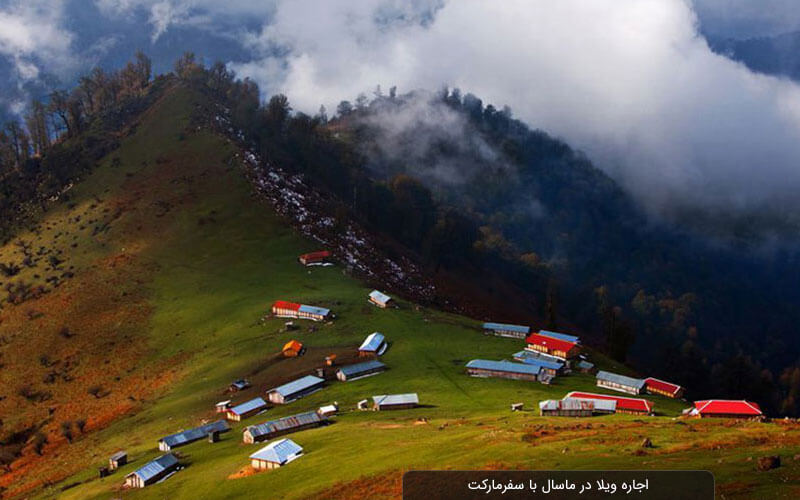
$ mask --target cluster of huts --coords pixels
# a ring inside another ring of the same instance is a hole
[[[273,405],[286,405],[324,388],[325,378],[313,375],[307,375],[265,391],[264,397],[257,397],[234,405],[230,399],[216,403],[215,412],[226,418],[163,437],[158,442],[159,450],[167,452],[127,475],[125,479],[125,487],[141,488],[165,479],[181,468],[178,457],[170,452],[176,448],[205,439],[212,443],[218,441],[221,434],[231,430],[229,422],[237,422],[265,412]],[[317,409],[247,426],[243,430],[242,438],[245,445],[272,441],[248,457],[254,470],[266,470],[283,466],[302,456],[303,448],[292,440],[282,436],[329,423],[329,418],[339,412],[338,402]],[[340,382],[348,382],[379,374],[387,369],[386,365],[377,359],[390,347],[385,336],[379,332],[373,332],[366,337],[358,349],[358,356],[365,359],[358,363],[342,366],[334,373]],[[329,309],[285,301],[275,301],[270,310],[275,317],[326,321],[334,317]],[[417,393],[372,396],[370,405],[366,399],[359,402],[357,408],[361,410],[369,409],[380,411],[412,408],[420,405]],[[331,264],[331,252],[320,251],[298,256],[299,262],[306,266],[327,265]],[[291,340],[282,347],[282,356],[289,358],[303,356],[307,348],[298,340]],[[374,289],[366,299],[379,308],[393,307],[392,297]],[[101,468],[101,477],[127,463],[127,454],[119,451],[110,458],[108,467]],[[235,394],[252,386],[248,380],[239,378],[229,386],[228,391]],[[335,354],[326,358],[326,365],[334,365]]]
[[[595,373],[596,385],[601,388],[634,396],[648,394],[680,399],[684,396],[685,387],[653,377],[641,379],[605,371],[597,371],[581,352],[580,337],[546,330],[532,332],[529,326],[489,322],[483,324],[483,332],[488,335],[524,340],[526,345],[524,349],[512,355],[514,361],[475,359],[466,363],[466,370],[469,375],[477,377],[493,377],[544,383],[549,385],[555,377],[568,374],[574,370],[584,373]],[[588,416],[615,413],[626,413],[644,415],[653,414],[653,403],[647,399],[581,392],[570,392],[562,400],[546,400],[539,403],[540,414],[544,416]],[[761,411],[757,404],[748,401],[708,400],[695,402],[692,407],[684,411],[684,415],[699,418],[710,417],[752,418],[762,416]],[[519,409],[520,404],[515,404],[513,409]]]
[[[499,361],[480,359],[471,360],[466,366],[466,370],[469,375],[477,377],[491,377],[540,382],[544,384],[550,384],[556,376],[568,374],[572,369],[589,370],[593,369],[593,365],[580,357],[580,339],[575,336],[543,330],[533,334],[528,326],[500,323],[483,323],[484,334],[517,339],[524,339],[527,347],[513,355],[514,361],[504,360]]]

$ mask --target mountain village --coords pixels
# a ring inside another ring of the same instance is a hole
[[[598,390],[607,390],[621,395],[598,392],[568,391],[562,399],[538,400],[538,411],[526,408],[526,402],[510,402],[511,412],[532,411],[542,417],[589,417],[616,414],[648,416],[657,414],[654,402],[637,396],[650,395],[682,400],[685,387],[652,377],[642,379],[597,369],[578,336],[546,330],[533,331],[529,326],[492,322],[482,324],[483,335],[501,337],[518,342],[521,350],[509,355],[511,359],[493,360],[476,358],[465,363],[464,374],[472,377],[509,379],[525,383],[552,384],[558,377],[568,381],[571,374],[578,373],[594,375]],[[165,480],[183,468],[178,448],[204,440],[213,445],[240,422],[262,416],[275,406],[293,404],[333,383],[347,383],[379,374],[390,368],[379,360],[391,346],[383,332],[372,332],[366,336],[355,355],[364,361],[339,365],[335,353],[325,357],[325,366],[316,368],[313,372],[278,386],[263,389],[263,396],[234,402],[236,394],[252,386],[247,379],[234,380],[225,391],[231,397],[213,405],[219,419],[157,439],[157,449],[166,453],[125,474],[123,488],[142,488]],[[381,411],[404,410],[420,407],[420,396],[416,393],[366,395],[354,408],[341,408],[337,402],[284,417],[247,424],[240,429],[242,443],[248,445],[268,443],[241,459],[253,473],[283,467],[304,456],[304,446],[285,436],[308,429],[330,425],[335,422],[335,417],[354,411]],[[678,418],[766,419],[758,405],[750,400],[695,400]],[[269,317],[285,319],[283,330],[289,332],[298,328],[294,321],[330,322],[336,319],[334,312],[327,308],[281,300],[271,305]],[[334,266],[332,251],[324,250],[300,255],[297,261],[304,266]],[[129,463],[126,451],[118,451],[108,458],[108,464],[99,469],[99,477],[105,477]],[[380,309],[400,307],[393,297],[374,289],[365,299],[370,305]],[[280,353],[283,358],[296,358],[305,355],[307,346],[295,339],[286,343]]]

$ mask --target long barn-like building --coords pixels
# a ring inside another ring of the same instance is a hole
[[[540,371],[540,366],[521,363],[516,363],[508,361],[496,361],[480,359],[470,360],[466,365],[466,369],[468,374],[475,377],[494,378],[501,378],[530,381],[537,381]]]
[[[328,422],[327,418],[316,411],[312,411],[281,418],[255,425],[249,426],[243,430],[243,442],[249,444],[268,440],[283,435],[323,425]]]
[[[636,395],[640,394],[644,391],[645,385],[645,380],[639,379],[604,371],[598,371],[596,375],[596,384],[597,386],[620,392]]]
[[[158,442],[158,448],[162,451],[169,451],[175,448],[186,445],[205,438],[212,432],[223,433],[230,430],[228,423],[223,420],[219,420],[208,424],[163,437]]]
[[[530,332],[530,327],[527,326],[501,323],[487,322],[483,324],[483,329],[485,334],[503,337],[525,339]]]
[[[648,400],[639,398],[633,398],[594,393],[574,391],[569,393],[564,397],[569,398],[590,399],[611,400],[616,401],[616,413],[623,413],[649,415],[653,413],[654,406],[652,402]]]
[[[269,401],[275,404],[284,404],[289,403],[321,389],[324,384],[324,379],[311,375],[306,376],[275,388],[268,391],[267,394]]]
[[[332,318],[332,314],[330,310],[325,308],[279,300],[274,303],[272,307],[272,314],[277,317],[283,318],[302,319],[308,319],[314,321],[324,321]]]

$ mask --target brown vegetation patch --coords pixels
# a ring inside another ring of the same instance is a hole
[[[376,475],[364,477],[348,482],[339,482],[329,488],[308,497],[309,500],[356,500],[369,499],[373,500],[398,499],[402,498],[402,476],[405,471],[401,470],[395,470]]]

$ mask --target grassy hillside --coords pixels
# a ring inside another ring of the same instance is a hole
[[[255,198],[233,159],[234,146],[189,124],[196,95],[179,87],[164,98],[89,179],[72,189],[69,201],[46,214],[37,230],[18,235],[20,240],[55,250],[74,275],[40,297],[3,309],[0,330],[6,341],[2,348],[3,432],[33,426],[49,438],[39,457],[32,432],[20,458],[0,480],[8,496],[29,489],[42,498],[90,499],[123,498],[206,498],[397,498],[401,471],[411,468],[447,468],[708,469],[716,472],[719,490],[728,498],[772,497],[795,498],[800,491],[800,462],[789,459],[800,452],[800,426],[794,423],[679,422],[675,418],[686,404],[654,396],[658,417],[611,416],[581,420],[540,418],[533,412],[510,413],[509,403],[521,401],[530,409],[542,398],[560,398],[569,390],[593,390],[594,378],[581,374],[557,379],[551,387],[525,382],[475,379],[464,375],[463,363],[473,358],[505,359],[522,347],[519,341],[483,337],[476,321],[422,308],[401,300],[399,310],[379,310],[365,303],[367,288],[337,267],[306,269],[296,263],[296,255],[317,246],[297,235]],[[124,476],[158,455],[157,438],[215,417],[212,408],[232,379],[247,376],[255,387],[234,397],[239,403],[320,364],[329,352],[347,358],[366,335],[377,329],[392,343],[383,361],[391,368],[387,373],[348,383],[332,383],[319,393],[238,424],[215,445],[202,441],[178,449],[188,467],[161,484],[135,491],[120,490]],[[283,470],[247,475],[248,455],[260,447],[241,443],[241,429],[246,425],[311,409],[336,400],[344,411],[332,425],[291,435],[307,454]],[[302,324],[302,330],[285,334],[282,319],[260,320],[275,299],[290,299],[332,308],[338,317],[332,324]],[[358,401],[373,394],[418,391],[424,408],[381,413],[352,411]],[[127,449],[132,462],[106,479],[98,479],[96,470],[117,449]],[[781,453],[785,466],[766,473],[756,473],[750,457]],[[276,357],[281,346],[293,337],[310,347],[307,356],[286,360]],[[63,437],[61,422],[86,418],[85,431],[75,430],[72,444]],[[0,262],[23,258],[14,242],[0,250]],[[41,401],[19,394],[18,387],[51,393]],[[43,275],[28,267],[14,279],[41,280]],[[592,358],[603,367],[624,370],[595,353]],[[650,437],[656,448],[640,449],[642,438]],[[42,382],[52,370],[60,374],[50,383]]]

